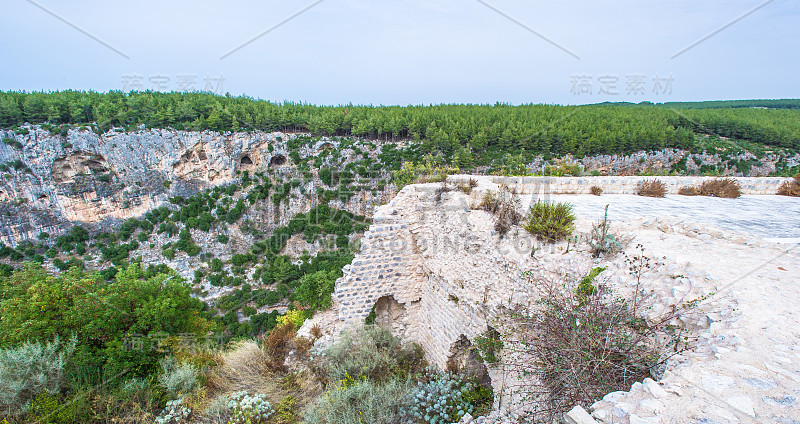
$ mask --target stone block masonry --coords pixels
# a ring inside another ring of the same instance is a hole
[[[591,186],[597,186],[602,188],[604,194],[635,194],[639,183],[646,180],[657,180],[664,183],[668,194],[676,194],[681,187],[690,186],[699,186],[704,182],[719,179],[719,177],[671,176],[610,176],[588,177],[504,177],[500,176],[486,177],[477,177],[465,175],[457,175],[449,177],[448,181],[459,183],[471,179],[486,179],[495,184],[504,184],[522,194],[591,194]],[[778,188],[783,183],[792,179],[784,177],[729,177],[739,182],[743,195],[768,195],[775,194]]]
[[[411,230],[402,216],[391,213],[397,211],[387,207],[378,209],[379,213],[373,216],[373,224],[362,240],[362,251],[345,271],[345,275],[337,283],[334,295],[340,303],[339,318],[345,322],[365,318],[380,297],[392,296],[402,304],[418,301],[420,297],[419,288],[421,281],[419,268],[413,254]]]

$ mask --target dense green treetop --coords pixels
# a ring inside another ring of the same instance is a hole
[[[693,145],[695,132],[737,137],[759,143],[794,149],[800,148],[800,110],[794,108],[800,100],[743,101],[722,107],[712,101],[706,108],[680,103],[658,105],[609,104],[578,106],[530,105],[513,106],[504,104],[482,105],[378,106],[317,106],[300,103],[276,103],[243,97],[219,96],[207,93],[113,92],[108,93],[65,91],[50,93],[0,92],[0,127],[8,128],[27,123],[45,123],[56,126],[66,124],[90,127],[100,132],[115,128],[133,129],[142,124],[152,128],[172,128],[180,130],[247,131],[308,131],[316,135],[337,135],[379,138],[412,138],[419,141],[421,152],[440,152],[450,156],[463,146],[480,153],[488,148],[519,149],[540,153],[587,155],[673,148],[688,148]],[[783,108],[759,109],[767,106]]]

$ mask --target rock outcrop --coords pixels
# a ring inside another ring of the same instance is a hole
[[[291,163],[286,142],[296,136],[291,134],[258,132],[240,133],[191,132],[162,129],[125,132],[114,130],[99,135],[87,130],[71,129],[66,136],[52,134],[38,126],[29,126],[25,135],[0,130],[0,138],[14,140],[14,143],[0,143],[0,163],[6,167],[0,185],[0,241],[13,246],[24,240],[34,240],[40,232],[59,233],[78,223],[100,227],[142,214],[165,203],[170,196],[193,194],[203,189],[236,181],[238,171],[282,167]],[[325,147],[316,144],[298,149],[303,157],[316,154]],[[339,143],[327,140],[326,147]]]

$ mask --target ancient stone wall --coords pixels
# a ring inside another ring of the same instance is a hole
[[[541,297],[540,285],[552,280],[560,284],[577,281],[594,267],[605,267],[598,279],[623,295],[637,290],[649,294],[642,309],[651,321],[685,303],[704,298],[692,312],[672,318],[671,325],[683,325],[696,340],[694,348],[669,358],[665,367],[653,371],[658,382],[649,379],[609,394],[589,408],[596,422],[727,422],[755,417],[758,422],[788,422],[797,400],[792,391],[798,379],[789,373],[800,370],[797,360],[789,357],[788,352],[796,348],[796,304],[788,301],[798,290],[791,277],[797,273],[797,246],[773,244],[744,234],[732,233],[677,218],[643,217],[612,223],[613,234],[632,240],[625,252],[629,255],[645,254],[652,262],[642,278],[633,275],[625,256],[593,258],[586,245],[543,245],[516,227],[503,237],[494,230],[494,216],[476,207],[487,191],[497,191],[501,184],[517,190],[528,203],[541,194],[597,184],[600,177],[581,179],[556,179],[475,177],[477,184],[468,195],[451,184],[448,191],[439,184],[407,185],[392,202],[375,210],[375,222],[364,241],[363,249],[336,285],[334,308],[309,319],[299,333],[307,334],[312,325],[320,325],[325,335],[318,343],[331,344],[345,327],[360,325],[374,305],[377,323],[422,346],[428,360],[442,368],[457,360],[475,337],[491,327],[508,336],[515,326],[507,313],[509,307],[530,306]],[[531,361],[516,351],[503,349],[500,364],[488,368],[495,393],[495,411],[482,422],[530,422],[525,419],[526,397],[519,387],[528,379],[520,365]],[[741,180],[751,193],[767,193],[784,179]],[[670,187],[702,183],[702,179],[662,177]],[[579,215],[576,231],[586,234],[596,218]],[[618,191],[635,187],[636,178],[612,178],[617,181]],[[774,204],[787,206],[788,198],[774,196]]]
[[[604,194],[636,194],[638,184],[642,181],[649,180],[658,180],[664,182],[668,194],[676,194],[681,187],[690,186],[700,186],[703,182],[718,179],[718,177],[673,176],[666,177],[652,176],[607,176],[585,177],[489,177],[493,183],[506,185],[522,194],[591,194],[591,186],[597,186],[602,188]],[[730,177],[739,182],[743,195],[766,195],[775,194],[778,188],[782,183],[792,179],[784,177]],[[464,182],[474,177],[463,175],[449,177],[451,182]]]

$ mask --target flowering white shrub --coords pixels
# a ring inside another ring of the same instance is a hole
[[[182,399],[178,399],[167,402],[165,409],[156,419],[156,424],[180,424],[185,423],[191,413],[190,409],[182,405]]]
[[[230,394],[227,406],[231,409],[231,416],[227,424],[256,424],[264,422],[273,414],[274,410],[264,394],[257,394],[251,395],[244,391]]]

